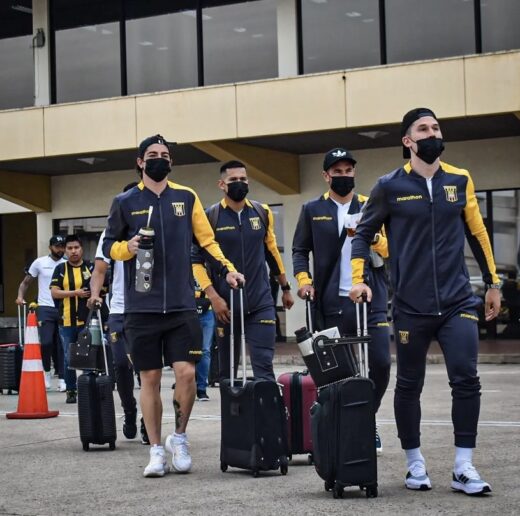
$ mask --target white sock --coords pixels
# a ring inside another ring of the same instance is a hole
[[[164,454],[164,449],[162,445],[158,444],[155,444],[150,448],[160,453]]]
[[[460,474],[465,464],[472,463],[473,448],[467,448],[455,447],[455,458],[454,469],[456,474]]]
[[[413,462],[419,461],[425,463],[425,460],[421,453],[420,448],[419,446],[418,448],[410,449],[405,450],[407,462],[407,466],[410,467]]]
[[[174,439],[179,440],[186,440],[187,438],[186,433],[180,433],[174,432],[173,435]]]

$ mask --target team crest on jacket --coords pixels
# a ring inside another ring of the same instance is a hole
[[[444,186],[444,188],[446,195],[446,200],[449,202],[455,202],[458,200],[457,191],[457,186]]]
[[[176,216],[180,217],[185,215],[185,203],[183,202],[172,202],[172,208],[173,206],[175,216]]]
[[[401,344],[408,344],[409,342],[409,331],[403,331],[399,330],[399,339]]]
[[[253,230],[261,230],[260,217],[252,217],[250,218],[249,218],[251,226]]]

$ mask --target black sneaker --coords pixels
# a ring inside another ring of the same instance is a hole
[[[205,401],[209,401],[209,397],[206,392],[206,390],[197,390],[197,400],[202,402]]]
[[[69,404],[76,404],[77,402],[77,394],[75,390],[70,390],[66,391],[66,403]]]
[[[141,443],[144,445],[150,445],[150,443],[146,429],[143,418],[141,418],[141,425],[140,429],[141,439]]]
[[[378,456],[382,455],[383,451],[383,447],[380,435],[379,435],[377,426],[376,425],[375,438],[376,453]]]
[[[123,435],[128,439],[135,439],[137,432],[136,417],[137,419],[137,410],[134,410],[130,412],[125,412],[125,417],[123,427]]]

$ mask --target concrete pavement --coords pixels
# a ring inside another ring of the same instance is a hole
[[[309,515],[351,512],[358,514],[498,514],[519,514],[520,498],[518,487],[520,475],[520,365],[479,365],[483,389],[478,444],[474,462],[482,476],[492,484],[493,495],[483,498],[473,498],[451,492],[450,485],[453,456],[453,436],[450,418],[450,396],[444,364],[428,365],[423,403],[422,449],[434,488],[431,492],[410,492],[403,487],[405,468],[403,454],[397,441],[392,405],[393,392],[388,391],[377,419],[384,446],[384,454],[379,460],[379,498],[367,500],[358,489],[347,489],[343,500],[335,500],[323,490],[323,482],[306,462],[306,457],[298,456],[289,467],[289,474],[285,478],[276,473],[263,473],[256,480],[247,472],[231,469],[225,474],[219,471],[219,453],[220,431],[218,389],[209,389],[210,402],[195,404],[189,430],[194,466],[190,475],[170,474],[161,479],[143,479],[142,471],[148,460],[148,447],[141,445],[138,439],[127,441],[121,433],[123,414],[115,391],[118,430],[117,450],[93,446],[88,454],[81,449],[75,405],[66,405],[64,393],[48,392],[49,408],[61,410],[58,418],[43,420],[6,420],[5,413],[16,409],[17,396],[0,395],[0,514],[34,515],[77,514],[123,515],[162,514],[239,514],[256,515],[289,514]],[[173,380],[171,371],[165,370],[162,392],[164,404],[163,435],[173,430],[174,422],[170,387]],[[277,373],[297,369],[293,366],[277,366]],[[391,387],[396,381],[393,369]]]

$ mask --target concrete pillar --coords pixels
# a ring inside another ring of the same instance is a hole
[[[44,106],[50,104],[50,57],[49,42],[50,36],[49,13],[49,0],[33,0],[32,4],[33,14],[33,36],[36,36],[38,29],[42,29],[45,37],[44,45],[41,47],[36,47],[36,40],[34,40],[34,75],[35,79],[34,102],[34,106]]]
[[[36,214],[36,223],[37,245],[37,255],[42,256],[48,253],[49,240],[53,233],[53,222],[52,213],[49,212],[45,213],[40,213]]]
[[[277,9],[277,30],[278,52],[278,77],[289,77],[298,75],[297,44],[296,2],[295,0],[278,0]]]

